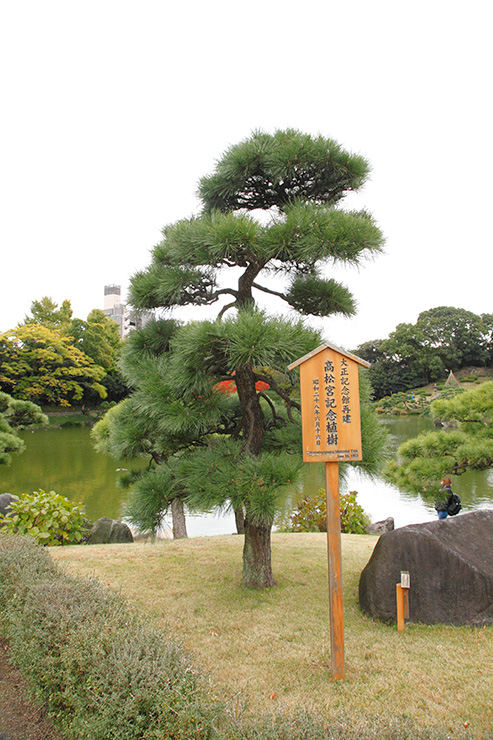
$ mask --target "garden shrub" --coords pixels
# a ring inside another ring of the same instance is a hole
[[[15,537],[1,533],[0,538],[0,577],[6,586],[0,593],[0,615],[4,637],[9,640],[12,659],[25,675],[38,699],[44,702],[67,736],[83,740],[156,740],[161,737],[176,740],[207,740],[212,737],[217,710],[209,699],[199,676],[186,652],[165,634],[152,628],[142,615],[131,609],[118,594],[113,593],[94,580],[73,577],[58,570],[45,550],[27,537]]]
[[[30,536],[42,544],[50,546],[79,543],[87,533],[88,524],[84,514],[83,506],[70,501],[66,498],[51,491],[38,490],[30,494],[24,494],[12,501],[10,505],[11,513],[5,517],[0,517],[0,525],[4,525],[4,531],[11,534],[24,534]]]
[[[322,487],[315,496],[302,498],[292,515],[287,530],[295,532],[323,532],[327,530],[326,492]],[[356,500],[357,492],[353,491],[340,495],[341,532],[345,533],[360,534],[366,532],[366,528],[370,523],[370,519]]]

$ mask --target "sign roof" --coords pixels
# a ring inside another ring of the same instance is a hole
[[[368,362],[347,351],[342,349],[331,343],[325,343],[316,349],[295,361],[288,366],[288,370],[292,370],[310,359],[326,349],[330,349],[344,356],[362,366],[368,368],[372,365]]]

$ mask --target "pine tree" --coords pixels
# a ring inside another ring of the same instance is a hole
[[[256,306],[259,294],[275,295],[299,314],[323,317],[335,314],[354,315],[355,303],[349,289],[324,273],[329,265],[341,262],[357,266],[365,256],[380,252],[384,238],[368,212],[343,210],[335,206],[348,192],[360,189],[370,172],[365,158],[348,153],[334,141],[286,129],[271,135],[257,132],[245,141],[230,148],[220,159],[213,174],[200,180],[199,193],[203,206],[201,214],[163,228],[163,239],[154,249],[149,267],[132,278],[129,301],[137,308],[170,310],[189,305],[197,307],[218,304],[218,315],[215,321],[196,321],[182,327],[173,338],[165,364],[166,380],[175,406],[163,405],[154,391],[140,393],[143,410],[152,408],[169,417],[161,424],[178,433],[195,425],[195,438],[181,454],[168,456],[165,468],[186,492],[188,503],[206,508],[229,505],[244,515],[243,584],[258,587],[274,585],[270,557],[270,535],[281,487],[292,481],[300,464],[299,405],[286,365],[323,342],[319,333],[307,328],[302,319],[272,318]],[[219,411],[214,401],[224,383],[235,389],[228,406]],[[211,423],[203,423],[200,435],[200,414]],[[138,389],[146,385],[141,374]]]

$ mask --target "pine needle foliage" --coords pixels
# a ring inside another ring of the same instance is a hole
[[[274,132],[273,136],[257,130],[248,140],[229,148],[218,163],[214,174],[201,179],[198,193],[208,210],[216,209],[226,212],[242,209],[268,209],[272,207],[281,208],[300,197],[319,204],[338,202],[347,191],[360,189],[369,174],[369,164],[363,157],[350,154],[334,141],[320,136],[315,138],[292,129]]]
[[[399,461],[388,465],[386,474],[398,487],[421,491],[437,492],[441,480],[446,475],[460,475],[468,469],[487,469],[493,465],[493,382],[489,381],[474,389],[461,393],[450,399],[433,401],[430,408],[431,414],[437,423],[445,422],[449,427],[442,430],[423,433],[401,445],[398,451]]]

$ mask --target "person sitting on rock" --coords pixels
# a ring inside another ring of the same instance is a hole
[[[451,481],[450,477],[446,476],[440,482],[441,487],[436,496],[435,501],[435,509],[438,515],[438,519],[445,519],[448,515],[448,505],[452,492]]]

